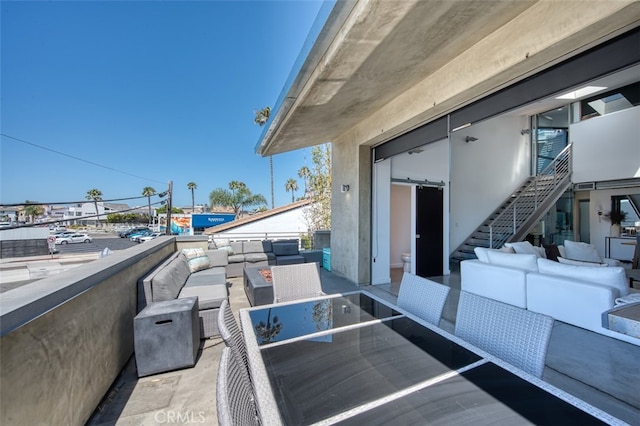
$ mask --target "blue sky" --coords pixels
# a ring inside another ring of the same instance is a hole
[[[95,187],[103,192],[103,199],[118,199],[139,196],[146,185],[163,192],[172,179],[175,206],[190,206],[192,197],[186,183],[196,182],[195,203],[208,203],[209,193],[220,186],[226,188],[231,179],[244,181],[253,193],[263,194],[270,204],[269,159],[256,155],[254,149],[263,129],[253,123],[254,111],[267,105],[274,106],[319,11],[320,1],[299,0],[295,1],[101,1],[1,2],[1,96],[0,123],[2,136],[0,150],[0,204],[18,203],[28,199],[41,202],[84,200],[87,191]],[[291,194],[284,190],[286,179],[296,178],[301,196],[304,185],[296,173],[302,165],[312,166],[308,149],[274,156],[275,207],[291,202]],[[126,203],[146,205],[146,198]],[[88,162],[64,156],[51,151],[61,152]]]

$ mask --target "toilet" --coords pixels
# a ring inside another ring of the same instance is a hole
[[[401,258],[403,262],[403,271],[406,272],[411,272],[411,253],[401,253]]]

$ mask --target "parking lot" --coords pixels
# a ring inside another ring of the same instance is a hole
[[[57,252],[62,254],[79,253],[87,253],[100,252],[104,250],[104,248],[108,248],[113,251],[125,249],[139,244],[135,242],[131,242],[128,238],[120,238],[111,234],[103,234],[95,233],[97,234],[89,233],[94,240],[90,243],[81,243],[61,245],[61,244],[56,245]]]

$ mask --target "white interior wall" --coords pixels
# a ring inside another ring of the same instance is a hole
[[[372,210],[371,265],[371,284],[381,284],[390,283],[390,234],[391,212],[390,208],[391,192],[391,159],[387,159],[373,164],[372,181]]]
[[[411,186],[400,184],[391,184],[390,221],[390,266],[393,268],[403,267],[403,262],[401,258],[401,254],[407,252],[411,252]]]
[[[610,222],[605,219],[603,216],[611,210],[611,197],[616,195],[635,194],[640,193],[640,187],[634,188],[625,188],[606,190],[598,190],[590,191],[590,205],[589,210],[590,234],[591,242],[597,249],[600,256],[605,257],[605,249],[606,237],[610,236],[611,228]],[[603,215],[598,215],[599,211]]]
[[[569,132],[570,141],[574,144],[573,151],[573,169],[572,178],[573,182],[584,182],[623,179],[634,177],[640,177],[640,105],[633,108],[594,118],[570,125]]]
[[[494,118],[455,132],[451,134],[451,209],[450,214],[451,228],[450,241],[452,250],[459,246],[530,174],[530,164],[531,152],[529,135],[522,135],[520,130],[528,128],[526,116],[505,116]],[[473,142],[465,142],[466,135],[478,138]]]

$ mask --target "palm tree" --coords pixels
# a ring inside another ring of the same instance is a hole
[[[293,203],[295,199],[294,197],[295,191],[299,189],[298,188],[297,181],[293,178],[289,178],[285,184],[285,188],[287,192],[291,191],[292,195],[292,203]]]
[[[43,213],[42,212],[42,207],[36,204],[38,202],[27,200],[25,200],[24,215],[29,218],[29,220],[32,224],[35,220],[35,216],[36,217]]]
[[[211,207],[228,207],[232,209],[237,218],[238,218],[242,210],[252,206],[267,205],[265,197],[260,194],[252,194],[251,192],[243,182],[237,181],[233,181],[229,183],[229,189],[218,188],[210,193],[210,203]]]
[[[255,111],[254,123],[258,124],[261,128],[267,122],[270,116],[271,110],[270,106],[267,106],[261,110]],[[270,154],[269,158],[270,162],[270,170],[271,192],[271,208],[274,209],[274,183],[273,162],[273,158]]]
[[[102,193],[100,190],[93,188],[95,189],[90,189],[87,193],[85,198],[88,200],[93,200],[95,208],[96,214],[96,224],[99,225],[98,201],[102,201]]]
[[[272,109],[268,106],[260,110],[256,111],[255,110],[255,115],[254,122],[260,126],[263,126],[268,120],[270,116],[271,110]]]
[[[192,214],[195,213],[195,207],[194,194],[194,190],[197,189],[197,184],[194,182],[192,181],[187,184],[187,188],[191,191],[192,199]]]
[[[148,205],[149,221],[151,224],[151,216],[152,218],[151,212],[151,208],[150,197],[156,194],[156,190],[154,188],[150,187],[144,187],[142,193],[142,195],[147,197],[148,199]]]
[[[308,182],[311,175],[309,168],[306,166],[304,166],[300,168],[298,172],[298,176],[304,180],[305,186],[304,197],[306,198],[308,195]]]

